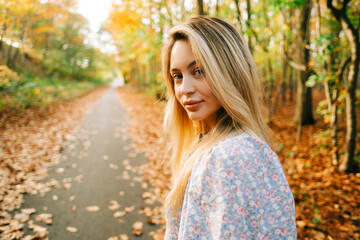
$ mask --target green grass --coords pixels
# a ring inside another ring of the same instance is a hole
[[[13,111],[21,111],[28,108],[42,108],[56,102],[76,98],[102,85],[106,84],[104,81],[100,80],[83,81],[67,80],[45,77],[45,78],[29,75],[25,75],[20,77],[18,81],[14,81],[8,86],[4,86],[0,88],[0,111],[8,110]]]

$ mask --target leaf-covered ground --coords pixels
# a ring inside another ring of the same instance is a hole
[[[359,200],[360,186],[360,174],[346,174],[337,171],[335,166],[331,165],[330,140],[324,133],[327,128],[319,115],[315,126],[305,126],[300,143],[296,143],[296,128],[292,120],[295,108],[295,102],[287,102],[280,106],[273,118],[272,127],[274,134],[274,142],[296,202],[296,215],[298,230],[298,239],[360,239],[360,204]],[[154,189],[158,200],[163,203],[170,187],[170,171],[166,162],[167,158],[166,145],[162,136],[162,120],[165,103],[154,100],[143,93],[125,89],[118,89],[118,95],[125,106],[131,120],[128,132],[137,148],[145,153],[148,159],[148,169],[144,177],[145,181],[149,182]],[[153,217],[156,224],[163,224],[154,236],[154,239],[162,239],[165,227],[164,212],[162,206],[153,210],[157,216]],[[340,130],[339,145],[343,150],[344,140],[344,120],[340,120]],[[321,98],[320,94],[314,96],[317,101]]]
[[[85,113],[89,110],[92,105],[103,93],[106,88],[101,88],[78,99],[51,105],[45,110],[34,109],[30,109],[18,114],[5,114],[2,112],[0,116],[0,239],[13,239],[22,237],[24,224],[28,220],[30,215],[34,213],[34,209],[22,209],[20,213],[13,216],[7,212],[19,208],[23,202],[23,193],[33,194],[38,193],[43,194],[50,191],[54,187],[58,186],[58,182],[50,180],[44,183],[38,182],[47,176],[48,168],[59,161],[60,152],[65,141],[78,124]],[[37,237],[41,238],[46,236],[47,232],[44,228],[29,223],[29,228],[33,229]],[[47,221],[51,220],[51,216],[46,216]],[[41,220],[44,216],[40,216]]]

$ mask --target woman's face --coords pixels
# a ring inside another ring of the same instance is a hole
[[[187,112],[190,119],[194,121],[199,121],[203,120],[211,122],[214,118],[215,114],[221,106],[220,103],[211,90],[204,77],[203,71],[195,61],[189,42],[186,40],[179,40],[174,43],[171,53],[170,60],[170,73],[173,79],[176,98]]]

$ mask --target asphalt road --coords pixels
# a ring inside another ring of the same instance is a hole
[[[21,208],[35,208],[37,212],[30,217],[36,224],[46,227],[49,232],[47,236],[52,240],[66,240],[75,239],[100,240],[123,234],[128,235],[130,239],[152,239],[149,235],[150,231],[156,230],[158,226],[146,224],[146,217],[138,212],[145,204],[141,194],[150,190],[140,181],[141,175],[141,165],[147,161],[144,156],[135,152],[130,146],[131,140],[126,138],[124,133],[126,126],[126,119],[125,112],[116,96],[115,90],[111,88],[94,105],[92,109],[84,118],[73,137],[68,140],[62,152],[59,164],[49,169],[49,176],[44,182],[52,178],[59,181],[60,188],[55,188],[43,196],[37,195],[25,195],[25,202]],[[53,223],[49,225],[35,221],[35,216],[41,213],[53,213]],[[130,233],[132,224],[138,221],[144,222],[144,233],[140,236],[135,236]],[[121,206],[117,209],[109,209],[110,201],[116,200]],[[122,217],[114,217],[115,211],[124,211],[127,207],[128,213]],[[66,231],[67,227],[77,228],[77,232]],[[26,230],[25,235],[32,234],[32,230]],[[98,211],[87,211],[98,208]]]

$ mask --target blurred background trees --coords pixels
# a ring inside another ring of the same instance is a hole
[[[62,99],[66,99],[86,92],[102,83],[105,78],[105,73],[111,71],[111,59],[89,43],[87,37],[89,33],[88,20],[76,12],[77,0],[50,0],[46,1],[34,0],[0,0],[0,110],[20,110],[32,106],[44,106],[49,103]]]

